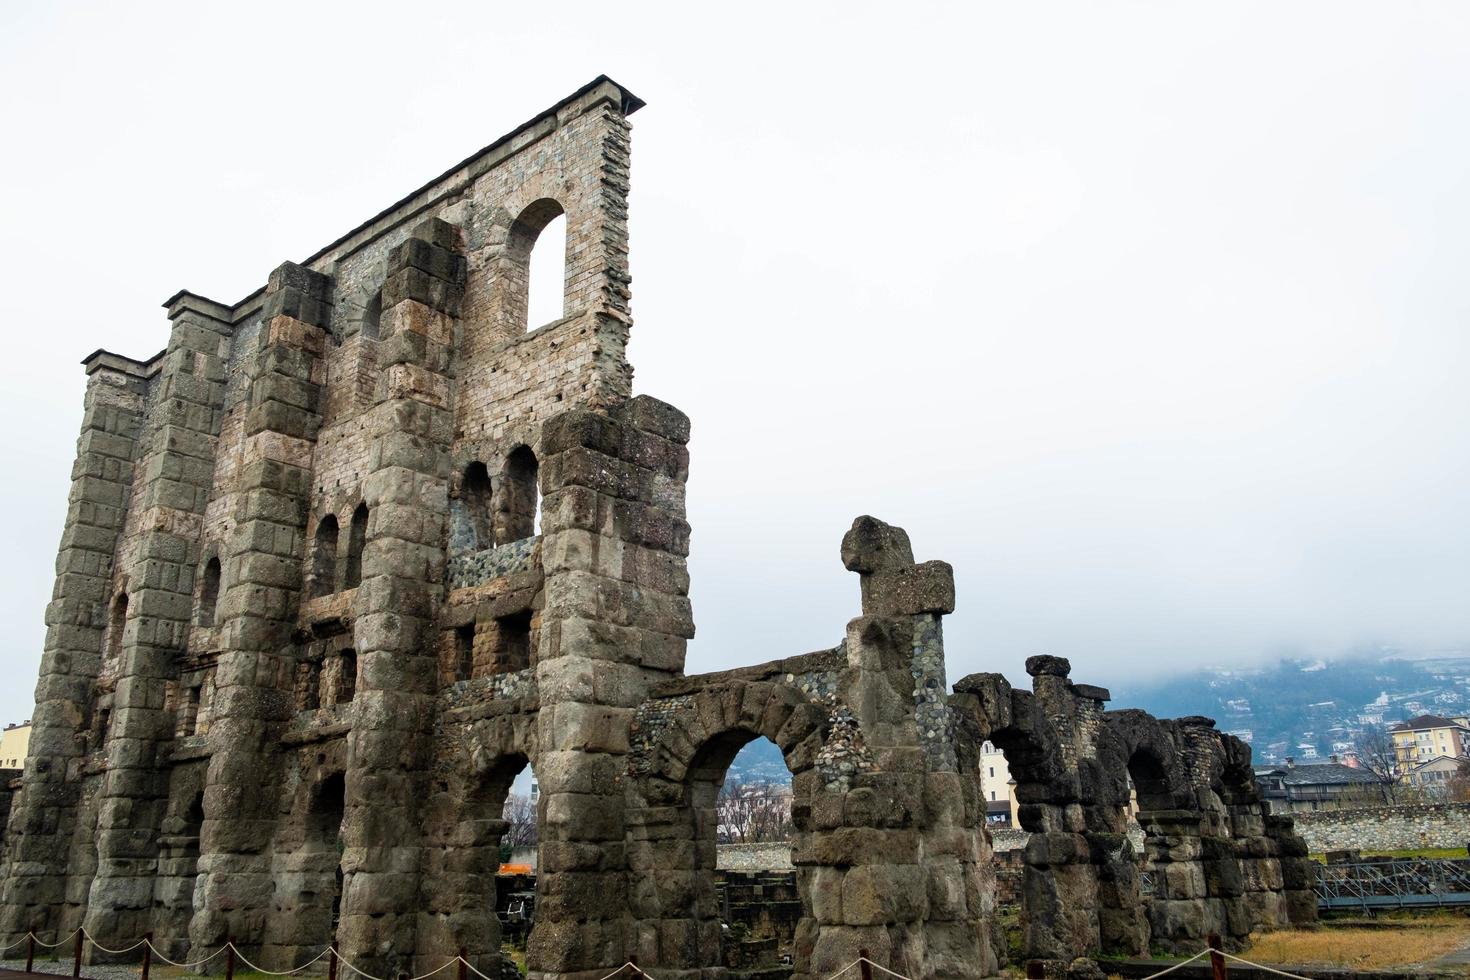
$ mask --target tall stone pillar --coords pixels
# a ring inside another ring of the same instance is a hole
[[[636,397],[607,412],[572,411],[548,420],[542,431],[544,609],[537,668],[540,696],[537,772],[542,800],[536,924],[529,941],[528,961],[532,977],[601,976],[625,963],[638,946],[629,911],[623,780],[633,718],[652,683],[682,673],[687,639],[694,635],[686,565],[689,537],[684,508],[689,422],[680,411],[648,397]],[[674,933],[681,923],[669,923],[655,942],[692,949],[699,937]]]
[[[89,933],[103,945],[124,945],[150,930],[160,825],[167,805],[168,771],[158,751],[174,738],[173,713],[165,707],[167,686],[178,676],[178,659],[187,644],[203,517],[213,476],[216,446],[222,418],[229,325],[223,307],[182,293],[169,308],[173,327],[148,411],[148,444],[139,465],[132,518],[139,530],[131,542],[125,628],[98,812],[97,841],[98,868],[92,884],[85,921]]]
[[[359,673],[348,746],[345,798],[342,913],[338,936],[344,957],[379,976],[414,969],[421,833],[417,809],[427,777],[437,675],[437,637],[433,621],[444,590],[450,461],[448,452],[453,433],[450,370],[466,272],[460,230],[440,219],[430,219],[391,252],[383,296],[378,386],[369,424],[374,428],[362,496],[370,511],[357,598],[355,636]]]
[[[940,617],[954,610],[953,570],[944,562],[915,563],[906,532],[867,516],[857,519],[841,544],[844,565],[860,575],[863,615],[848,625],[848,667],[843,673],[838,695],[850,708],[872,762],[816,788],[812,809],[815,828],[793,861],[809,868],[815,927],[808,970],[817,977],[839,970],[864,951],[875,961],[906,975],[932,977],[971,976],[978,964],[996,964],[986,934],[976,925],[981,895],[978,863],[986,856],[977,791],[961,776],[954,746],[955,721],[948,704]]]
[[[215,677],[214,718],[207,739],[212,751],[206,784],[197,894],[189,935],[196,952],[213,948],[231,937],[258,956],[273,887],[268,846],[275,826],[279,769],[276,757],[279,735],[291,715],[294,668],[289,642],[299,609],[305,547],[303,534],[310,501],[312,453],[320,421],[321,365],[330,308],[331,282],[327,277],[290,262],[276,269],[268,279],[256,350],[248,362],[251,382],[234,526],[224,549],[221,593],[217,609],[222,649]]]
[[[51,602],[46,609],[46,634],[29,748],[21,790],[7,829],[0,908],[0,945],[12,944],[30,930],[45,938],[66,934],[80,924],[81,901],[67,905],[70,840],[76,834],[81,772],[107,620],[114,558],[134,475],[134,461],[145,403],[147,372],[141,364],[100,351],[84,361],[88,375],[83,416]],[[84,896],[86,882],[77,883],[78,899]]]

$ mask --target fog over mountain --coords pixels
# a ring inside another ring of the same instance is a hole
[[[1067,655],[1084,681],[1146,680],[1206,664],[1242,664],[1384,646],[1423,652],[1470,646],[1470,414],[1464,380],[1470,359],[1470,130],[1462,123],[1470,81],[1470,7],[1447,4],[742,4],[737,7],[438,4],[117,5],[12,3],[0,16],[0,120],[12,151],[0,157],[0,299],[11,375],[0,396],[10,477],[0,487],[11,547],[0,573],[1,721],[28,717],[82,403],[81,357],[99,347],[146,358],[168,338],[161,302],[181,287],[234,303],[284,259],[300,259],[604,71],[649,102],[634,119],[631,207],[635,386],[691,414],[692,672],[833,647],[858,609],[857,580],[838,561],[839,538],[865,512],[908,528],[918,556],[955,564],[959,609],[946,623],[951,681],[973,670],[1003,670],[1020,684],[1027,654]]]

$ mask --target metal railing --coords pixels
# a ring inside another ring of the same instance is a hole
[[[1427,859],[1394,859],[1317,866],[1315,887],[1319,909],[1365,909],[1427,907],[1470,905],[1470,859]]]

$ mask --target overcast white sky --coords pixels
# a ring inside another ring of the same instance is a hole
[[[632,205],[636,388],[677,404],[694,418],[690,495],[696,620],[691,671],[830,647],[857,610],[857,584],[837,558],[842,531],[864,511],[909,528],[918,556],[954,562],[960,607],[947,623],[951,681],[973,670],[1018,670],[1032,652],[1071,656],[1081,679],[1116,684],[1134,672],[1379,643],[1442,649],[1470,641],[1470,423],[1465,385],[1470,254],[1470,5],[1328,3],[843,4],[371,3],[6,4],[0,14],[0,301],[9,371],[0,399],[9,472],[0,489],[12,545],[0,571],[0,721],[28,716],[81,407],[80,357],[98,347],[148,357],[167,341],[161,301],[181,287],[233,303],[284,259],[299,259],[604,71],[649,102],[635,121]]]

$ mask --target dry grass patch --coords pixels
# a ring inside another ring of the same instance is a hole
[[[1367,929],[1360,928],[1328,929],[1308,931],[1289,930],[1253,936],[1248,950],[1240,955],[1253,961],[1266,963],[1327,965],[1363,969],[1391,968],[1427,963],[1470,944],[1470,923],[1460,920],[1455,923]]]

